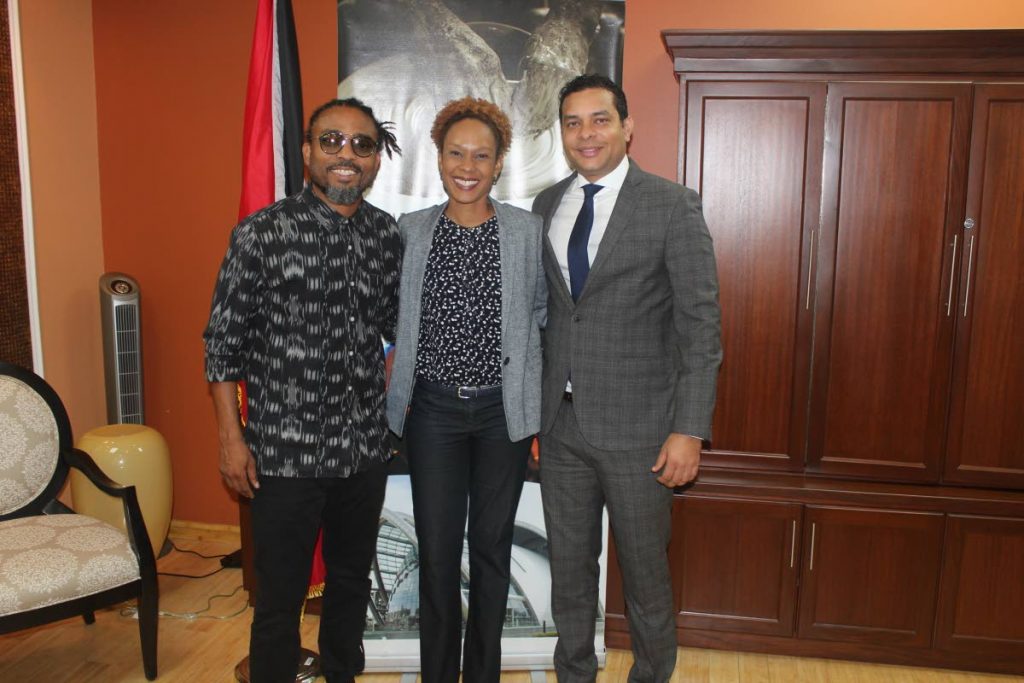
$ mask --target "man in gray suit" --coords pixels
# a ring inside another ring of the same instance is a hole
[[[673,489],[696,478],[702,440],[708,440],[721,355],[717,276],[711,240],[696,192],[643,171],[626,156],[634,125],[622,90],[606,77],[585,74],[569,82],[560,92],[560,118],[564,152],[577,173],[540,193],[532,208],[545,218],[544,264],[549,291],[542,388],[541,481],[551,560],[553,616],[559,633],[554,662],[560,683],[593,682],[597,671],[594,641],[599,588],[602,507],[607,507],[619,559],[635,662],[629,676],[630,683],[668,682],[676,659],[674,611],[667,555]]]

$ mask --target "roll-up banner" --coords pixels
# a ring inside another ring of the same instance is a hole
[[[582,73],[601,73],[621,83],[625,2],[610,0],[341,0],[338,4],[338,98],[357,97],[372,107],[379,120],[391,121],[403,154],[384,161],[367,200],[396,216],[446,200],[437,169],[437,153],[429,133],[435,114],[450,100],[472,95],[498,104],[513,122],[513,142],[493,194],[496,198],[528,209],[537,193],[571,173],[563,156],[558,121],[558,92],[567,81]],[[377,552],[371,576],[373,586],[364,639],[367,671],[414,671],[419,669],[419,628],[430,626],[419,622],[418,577],[419,565],[409,480],[401,453],[394,461],[379,529]],[[518,510],[512,555],[511,579],[502,647],[503,668],[525,670],[550,668],[557,633],[551,617],[549,561],[536,462],[531,467]],[[604,661],[604,604],[599,605],[595,647]],[[468,549],[464,548],[462,573],[464,614],[468,603]],[[601,557],[601,585],[606,585],[606,553]]]

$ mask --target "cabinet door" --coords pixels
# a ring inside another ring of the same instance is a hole
[[[804,544],[806,549],[800,599],[799,636],[805,638],[902,646],[926,647],[930,645],[935,608],[942,541],[943,515],[935,513],[919,513],[809,506],[805,512]]]
[[[1024,488],[1024,296],[1024,102],[1024,85],[981,85],[976,87],[966,217],[963,237],[962,288],[956,307],[957,333],[953,399],[944,480],[975,485]]]
[[[812,299],[808,286],[819,208],[825,86],[820,83],[694,82],[687,83],[685,183],[701,192],[705,217],[714,241],[719,276],[724,360],[719,377],[712,450],[704,460],[708,465],[802,469],[805,455]]]
[[[950,516],[947,525],[942,584],[937,631],[937,644],[941,649],[997,657],[1012,657],[1014,661],[1024,662],[1024,545],[1024,520],[961,516]]]
[[[791,636],[793,632],[797,576],[799,568],[799,544],[801,505],[791,503],[751,502],[708,499],[687,495],[676,508],[674,544],[670,550],[679,605],[677,623],[679,627]]]
[[[827,98],[820,251],[816,275],[818,290],[816,313],[809,470],[821,472],[893,480],[938,481],[944,437],[952,356],[954,238],[961,227],[971,90],[968,84],[904,83],[830,83]]]

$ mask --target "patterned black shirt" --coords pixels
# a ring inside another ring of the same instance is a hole
[[[401,244],[394,218],[364,201],[348,220],[319,200],[308,188],[249,216],[235,228],[217,280],[209,322],[205,332],[206,378],[211,382],[246,380],[248,393],[246,439],[263,475],[295,477],[344,477],[390,458],[384,403],[384,362],[381,338],[394,339]]]
[[[424,276],[416,371],[417,377],[448,386],[493,386],[501,384],[501,284],[498,224],[496,215],[476,228],[468,229],[460,226],[442,213],[434,233]]]

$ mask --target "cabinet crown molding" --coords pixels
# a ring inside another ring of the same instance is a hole
[[[662,30],[662,39],[667,51],[673,58],[676,73],[727,73],[734,72],[900,74],[990,74],[994,76],[1024,76],[1024,29],[990,30],[890,31],[736,31]]]

